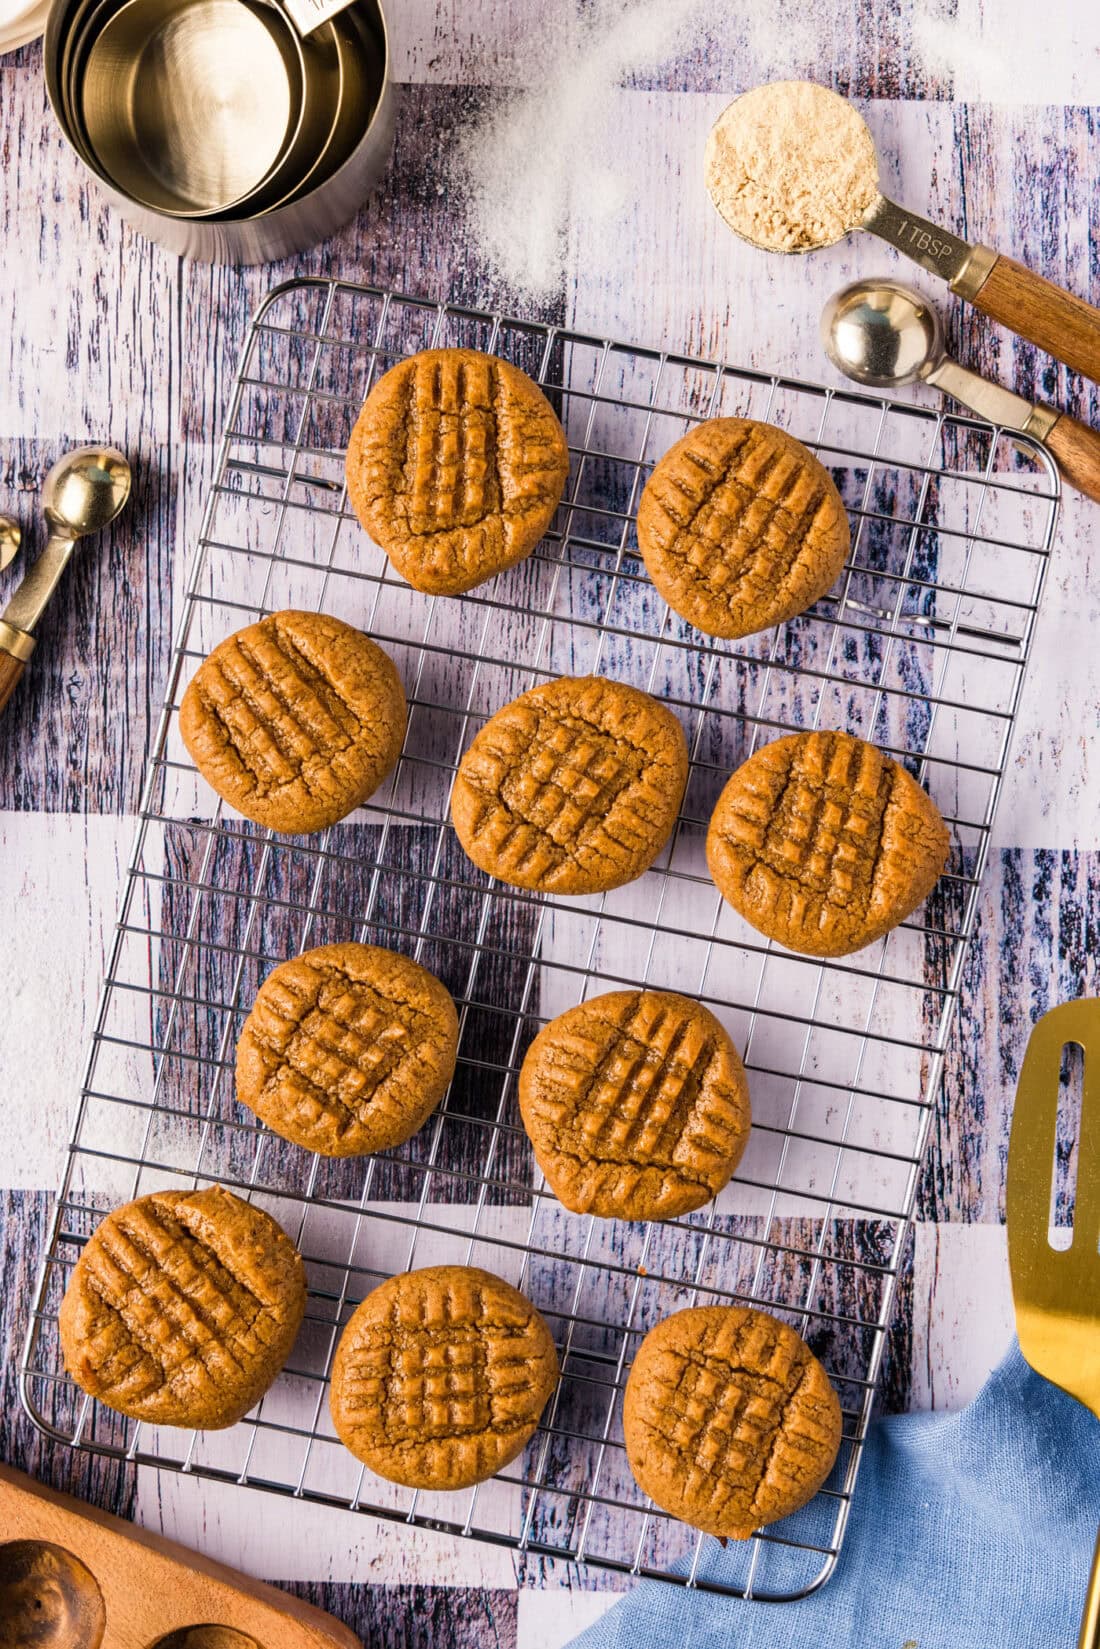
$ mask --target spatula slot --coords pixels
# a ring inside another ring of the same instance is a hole
[[[1048,1240],[1051,1247],[1058,1251],[1067,1251],[1072,1244],[1084,1084],[1085,1051],[1081,1044],[1069,1040],[1062,1047],[1050,1193]]]

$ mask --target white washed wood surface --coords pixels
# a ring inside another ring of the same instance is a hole
[[[29,528],[42,473],[66,443],[108,437],[133,455],[140,481],[134,509],[105,543],[80,553],[23,687],[0,726],[0,900],[16,965],[0,998],[0,1176],[5,1273],[0,1455],[261,1575],[300,1586],[378,1644],[557,1645],[587,1622],[621,1582],[562,1570],[520,1594],[507,1552],[300,1505],[292,1521],[278,1500],[173,1476],[100,1467],[45,1446],[20,1415],[12,1375],[52,1186],[56,1182],[128,851],[146,741],[166,672],[173,615],[247,318],[266,288],[296,271],[331,273],[519,310],[470,245],[460,201],[439,182],[453,128],[533,81],[546,50],[577,49],[583,5],[412,0],[392,10],[400,112],[394,166],[356,223],[316,251],[274,268],[240,271],[187,265],[132,236],[106,208],[57,133],[46,106],[37,47],[0,60],[4,230],[0,243],[0,509],[15,509]],[[729,95],[775,73],[810,72],[864,99],[891,193],[966,233],[1012,252],[1100,302],[1092,254],[1100,208],[1100,24],[1079,5],[1053,4],[1040,21],[1018,1],[959,0],[956,7],[767,1],[746,22],[730,12],[728,37],[613,95],[600,162],[617,170],[626,206],[617,222],[598,216],[579,179],[571,212],[567,279],[546,313],[588,330],[829,379],[815,336],[820,303],[841,281],[893,267],[890,253],[863,236],[812,259],[769,260],[732,240],[709,209],[698,178],[701,135]],[[1100,563],[1095,512],[1068,496],[981,908],[893,1346],[888,1396],[896,1404],[955,1406],[967,1400],[1006,1344],[1011,1322],[1003,1244],[1003,1165],[1012,1090],[1034,1015],[1066,996],[1099,991],[1100,925]],[[949,330],[963,358],[1100,423],[1097,389],[957,309]]]

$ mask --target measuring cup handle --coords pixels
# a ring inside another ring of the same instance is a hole
[[[1057,419],[1046,437],[1046,444],[1054,457],[1063,476],[1073,487],[1093,500],[1100,502],[1100,432],[1063,413]]]
[[[1088,378],[1100,383],[1100,310],[1041,277],[1008,257],[998,255],[983,247],[973,247],[970,261],[951,283],[952,290],[992,318]],[[981,271],[988,268],[988,273],[981,279]]]
[[[1086,1599],[1077,1649],[1100,1649],[1100,1532],[1098,1532],[1096,1548],[1086,1594]]]

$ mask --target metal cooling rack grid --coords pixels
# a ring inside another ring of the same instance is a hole
[[[110,1454],[509,1545],[529,1577],[553,1557],[754,1597],[793,1598],[827,1578],[839,1549],[884,1348],[885,1334],[1055,521],[1057,480],[1045,455],[970,420],[340,283],[304,280],[273,292],[251,329],[182,615],[166,708],[153,746],[137,837],[23,1370],[24,1403],[50,1435]],[[72,1264],[104,1209],[149,1189],[217,1182],[254,1197],[300,1242],[310,1275],[310,1310],[290,1365],[251,1417],[227,1433],[189,1434],[132,1423],[87,1400],[63,1374],[55,1315]],[[525,1047],[544,1021],[588,993],[640,983],[680,988],[707,1000],[743,1048],[753,1096],[753,1139],[735,1178],[714,1205],[655,1227],[584,1219],[564,1213],[537,1177],[518,1120],[513,1087]],[[527,563],[458,601],[428,601],[396,581],[346,509],[341,462],[352,422],[373,375],[414,349],[444,342],[493,350],[542,381],[565,421],[574,462],[555,528]],[[727,773],[764,738],[813,725],[845,726],[891,749],[932,791],[953,831],[952,863],[926,908],[875,947],[824,966],[765,945],[716,896],[701,852],[707,816]],[[631,887],[596,899],[546,901],[489,882],[465,860],[445,819],[456,760],[486,715],[539,678],[598,669],[658,693],[683,717],[694,761],[680,820],[659,865]],[[335,1441],[324,1398],[338,1327],[382,1275],[442,1259],[480,1262],[524,1287],[548,1318],[561,1354],[563,1380],[527,1453],[500,1478],[460,1495],[412,1493],[370,1476]],[[641,1498],[621,1449],[621,1389],[641,1333],[680,1305],[724,1300],[761,1303],[787,1317],[821,1354],[842,1398],[846,1437],[831,1481],[804,1512],[724,1554]],[[393,650],[409,692],[410,726],[400,766],[369,809],[316,838],[282,839],[226,815],[192,771],[175,727],[178,698],[197,661],[229,631],[285,605],[328,608],[367,629]],[[359,936],[410,952],[444,978],[459,1003],[462,1032],[457,1076],[438,1114],[402,1150],[348,1163],[314,1158],[259,1128],[232,1098],[234,1040],[269,966],[306,946]],[[799,620],[741,644],[709,644],[669,612],[643,577],[631,517],[647,468],[695,418],[734,412],[773,419],[809,443],[834,472],[853,519],[853,552],[837,593]]]

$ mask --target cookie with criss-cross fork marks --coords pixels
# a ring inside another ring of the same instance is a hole
[[[565,434],[545,395],[525,373],[501,359],[468,349],[444,349],[422,351],[392,368],[371,389],[351,437],[346,464],[349,501],[364,527],[385,551],[396,569],[416,590],[449,596],[466,591],[518,562],[532,550],[548,528],[568,475],[569,457]]]
[[[726,1030],[705,1006],[681,995],[660,991],[618,991],[591,998],[554,1019],[537,1035],[524,1060],[519,1081],[519,1107],[539,1165],[560,1201],[572,1211],[635,1220],[669,1218],[701,1207],[725,1186],[747,1143],[750,1118],[747,1086],[741,1060]]]
[[[770,424],[739,418],[718,418],[702,422],[669,449],[655,467],[640,500],[637,523],[639,547],[651,578],[670,606],[707,635],[738,639],[796,616],[826,593],[840,574],[850,548],[849,524],[838,490],[825,468],[798,440]]]
[[[444,1093],[455,1069],[458,1023],[454,1002],[442,983],[414,960],[382,948],[348,942],[315,948],[277,966],[260,987],[238,1043],[236,1066],[237,1097],[281,1136],[328,1157],[368,1154],[403,1143],[424,1123]]]
[[[390,657],[364,633],[329,615],[285,610],[232,634],[211,652],[189,684],[180,706],[180,732],[198,770],[224,800],[248,818],[281,833],[318,832],[341,819],[373,793],[399,757],[406,724],[406,702],[400,678]]]
[[[689,758],[682,728],[673,713],[641,690],[595,676],[557,679],[528,691],[491,717],[461,760],[452,793],[451,814],[459,840],[474,864],[513,886],[556,894],[588,894],[616,888],[638,877],[654,861],[672,831],[686,782]]]
[[[530,1301],[504,1280],[473,1266],[436,1266],[391,1277],[365,1298],[346,1325],[333,1362],[330,1404],[336,1431],[348,1450],[381,1476],[406,1486],[429,1489],[462,1489],[491,1476],[520,1454],[532,1434],[559,1375],[556,1351],[546,1323]]]
[[[664,1510],[704,1532],[724,1538],[745,1539],[757,1528],[787,1516],[808,1502],[829,1476],[841,1442],[842,1418],[839,1401],[824,1368],[794,1329],[765,1312],[724,1306],[683,1309],[659,1322],[643,1339],[630,1370],[624,1397],[624,1436],[629,1463],[640,1488]]]
[[[847,733],[820,731],[781,738],[757,751],[729,779],[712,814],[707,837],[707,862],[719,891],[758,931],[795,951],[817,956],[842,956],[865,947],[905,919],[928,895],[946,866],[951,838],[933,800],[904,769],[874,746]]]
[[[59,1311],[60,1340],[66,1366],[81,1388],[108,1406],[134,1418],[159,1424],[210,1429],[229,1427],[250,1410],[274,1380],[291,1349],[305,1309],[305,1271],[298,1251],[272,1217],[219,1187],[187,1193],[157,1192],[132,1201],[106,1216],[82,1250]]]

